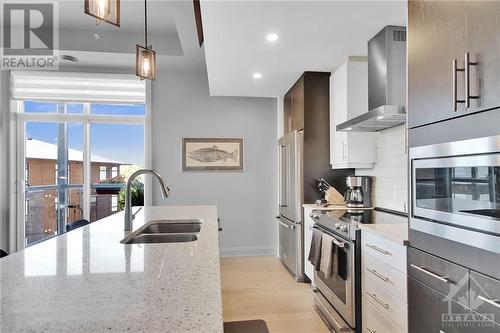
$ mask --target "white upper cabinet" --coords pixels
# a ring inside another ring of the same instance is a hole
[[[376,133],[350,132],[337,132],[335,127],[339,124],[362,114],[368,112],[368,65],[366,57],[349,57],[348,62],[344,64],[335,71],[330,78],[330,162],[333,169],[356,168],[373,168],[373,165],[376,161]]]

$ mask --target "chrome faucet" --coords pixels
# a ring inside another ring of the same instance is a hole
[[[132,222],[134,217],[131,212],[131,205],[132,207],[131,198],[131,186],[134,179],[139,176],[143,174],[151,174],[158,180],[162,194],[163,199],[169,197],[170,189],[166,185],[163,179],[160,174],[153,170],[147,169],[141,169],[134,172],[128,179],[126,186],[125,212],[124,231],[132,231]]]

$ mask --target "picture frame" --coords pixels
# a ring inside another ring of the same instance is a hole
[[[243,143],[243,138],[182,138],[182,171],[243,171],[243,154],[244,150]]]

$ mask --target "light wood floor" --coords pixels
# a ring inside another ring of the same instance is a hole
[[[224,321],[232,321],[256,319],[266,320],[270,333],[329,333],[328,329],[314,309],[311,290],[308,284],[296,283],[292,277],[286,270],[277,257],[234,257],[234,258],[221,258],[223,313]]]

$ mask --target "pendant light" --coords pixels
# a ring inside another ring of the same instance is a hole
[[[85,13],[97,19],[98,24],[103,21],[109,23],[118,27],[120,26],[120,0],[85,0],[84,5],[84,9]]]
[[[155,74],[156,52],[152,49],[152,45],[148,45],[148,37],[147,26],[148,28],[147,19],[147,0],[144,0],[145,24],[145,42],[143,46],[136,44],[136,75],[140,77],[142,80],[147,79],[151,80],[155,80]]]

